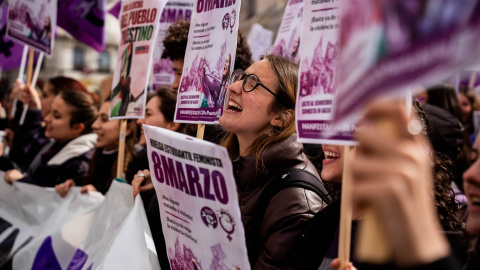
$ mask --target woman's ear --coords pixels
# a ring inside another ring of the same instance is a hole
[[[271,125],[277,127],[284,127],[293,115],[293,111],[292,110],[288,110],[276,115],[271,121]]]
[[[168,129],[174,131],[178,131],[180,129],[181,123],[177,123],[172,121],[173,122],[169,122],[166,127]]]
[[[85,128],[85,125],[82,123],[77,123],[72,126],[72,128],[75,133],[75,134],[80,135],[81,135]]]

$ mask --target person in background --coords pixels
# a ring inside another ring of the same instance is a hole
[[[458,97],[460,104],[462,115],[462,122],[465,128],[465,131],[469,137],[473,145],[475,140],[474,120],[474,111],[480,110],[480,108],[477,96],[474,90],[470,88],[466,87],[460,87],[460,91]]]
[[[23,104],[28,104],[28,110],[23,125],[19,125],[19,121],[22,113],[22,106],[17,106],[14,123],[13,133],[18,135],[13,137],[12,146],[9,155],[10,159],[20,171],[25,172],[39,152],[49,143],[50,139],[45,136],[45,126],[44,119],[51,111],[52,104],[55,97],[60,93],[64,91],[79,91],[84,93],[88,93],[86,87],[78,81],[70,78],[60,76],[49,79],[44,84],[40,96],[33,86],[27,88],[25,84],[19,80],[16,81],[13,88],[14,93]],[[96,104],[95,97],[92,96],[94,104]]]
[[[39,153],[28,168],[26,177],[22,172],[15,170],[10,170],[5,173],[5,181],[11,184],[14,181],[19,181],[34,184],[45,187],[52,187],[68,179],[72,179],[75,183],[80,184],[84,182],[88,169],[88,163],[92,155],[95,145],[96,135],[91,133],[91,126],[97,115],[97,110],[94,101],[90,94],[80,91],[64,91],[53,98],[50,111],[45,117],[45,137],[54,140],[51,144]]]
[[[114,178],[116,178],[119,142],[120,126],[120,120],[109,120],[109,111],[111,102],[107,99],[100,108],[98,116],[91,126],[97,137],[95,150],[91,159],[87,176],[84,182],[79,183],[70,179],[55,186],[55,188],[60,195],[64,197],[72,186],[82,186],[82,193],[88,190],[93,191],[98,191],[104,194],[107,192]],[[134,121],[128,120],[125,143],[125,155],[123,172],[125,173],[128,166],[134,158],[133,148],[136,141],[136,127]]]

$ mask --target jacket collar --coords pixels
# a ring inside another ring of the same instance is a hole
[[[298,167],[304,169],[308,161],[304,153],[303,145],[296,141],[297,137],[295,133],[292,136],[280,142],[274,144],[268,147],[267,148],[262,156],[263,164],[260,162],[258,172],[256,172],[255,155],[243,156],[233,160],[234,174],[238,187],[241,192],[250,190],[263,185],[269,181],[274,176],[283,170]]]
[[[60,165],[72,158],[80,156],[84,154],[92,149],[96,146],[96,142],[97,134],[85,134],[74,139],[68,143],[53,157],[47,162],[47,165]]]

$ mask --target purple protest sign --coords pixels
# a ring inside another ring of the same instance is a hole
[[[118,49],[117,64],[114,74],[111,95],[112,104],[110,108],[110,118],[119,119],[144,118],[144,109],[146,101],[146,94],[153,55],[153,50],[157,35],[160,15],[167,1],[165,0],[126,0],[122,2],[122,7],[120,17],[121,41]]]
[[[223,111],[227,95],[229,83],[229,77],[233,68],[236,50],[240,7],[241,1],[196,1],[190,27],[182,77],[179,88],[175,117],[175,121],[190,123],[217,123]]]
[[[291,59],[296,62],[300,59],[300,53],[301,37],[303,22],[303,16],[304,0],[289,0],[286,7],[277,35],[275,42],[273,47],[272,54],[280,55],[286,58]]]
[[[105,13],[105,0],[61,0],[58,5],[58,13],[57,24],[78,40],[83,42],[94,49],[100,52],[104,50],[105,46],[104,37]]]
[[[21,58],[24,46],[10,39],[6,36],[6,32],[7,24],[6,26],[8,7],[8,1],[4,1],[0,9],[0,66],[2,70],[7,70],[19,67],[21,63]]]
[[[176,0],[167,2],[160,18],[160,22],[157,40],[155,47],[153,62],[152,89],[155,89],[159,87],[170,87],[175,78],[175,74],[173,71],[173,64],[172,60],[163,58],[161,57],[164,50],[163,42],[168,28],[171,24],[181,19],[189,21],[192,15],[194,3],[194,0]]]
[[[323,144],[340,144],[345,145],[354,144],[354,133],[356,129],[355,124],[345,124],[338,126],[331,125],[333,101],[337,86],[338,71],[337,66],[339,54],[339,36],[340,4],[336,2],[327,2],[313,3],[308,0],[305,4],[301,50],[302,54],[300,64],[299,84],[297,96],[296,115],[298,138],[300,142]]]
[[[478,0],[416,1],[404,1],[398,0],[380,1],[342,0],[340,45],[341,45],[339,84],[336,95],[336,104],[334,108],[334,121],[341,121],[355,115],[373,99],[381,95],[397,93],[410,88],[411,85],[435,83],[473,63],[480,58],[480,34],[480,4]]]
[[[7,36],[38,51],[51,55],[53,50],[54,36],[54,32],[57,20],[57,1],[55,0],[44,1],[38,0],[14,0],[9,3],[7,23]]]

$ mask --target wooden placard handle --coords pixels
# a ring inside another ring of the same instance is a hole
[[[125,145],[126,137],[127,125],[127,121],[126,119],[122,119],[120,125],[119,146],[118,150],[117,167],[117,172],[116,177],[122,179],[123,179],[123,173],[125,154]]]
[[[352,217],[352,211],[353,207],[352,198],[352,178],[350,166],[354,158],[355,154],[355,146],[344,146],[343,161],[342,188],[340,217],[339,240],[338,257],[340,261],[340,267],[339,269],[343,270],[346,262],[350,262],[351,239]]]
[[[204,137],[205,125],[206,124],[198,124],[197,129],[197,138],[202,139],[202,141]]]

